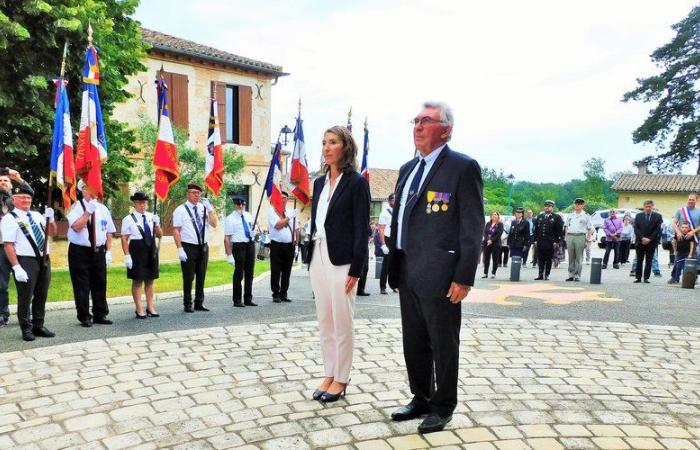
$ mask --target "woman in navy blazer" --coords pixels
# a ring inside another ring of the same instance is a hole
[[[357,286],[368,252],[370,196],[368,183],[357,171],[357,147],[349,131],[345,127],[335,126],[325,131],[323,141],[324,175],[315,180],[313,190],[309,258],[310,262],[309,269],[319,323],[321,347],[324,364],[325,378],[313,394],[313,398],[325,402],[334,402],[344,395],[349,378],[354,346],[353,314]]]

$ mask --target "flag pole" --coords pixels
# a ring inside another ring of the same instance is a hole
[[[253,225],[253,229],[254,231],[257,224],[257,222],[258,218],[263,199],[266,193],[266,186],[264,186],[262,191],[258,205]],[[281,130],[278,134],[278,137],[276,142],[275,151],[273,154],[273,158],[274,158],[276,153],[277,153],[277,144],[281,144]],[[268,170],[268,177],[266,177],[266,181],[268,179],[270,174]],[[272,169],[272,166],[269,168]]]

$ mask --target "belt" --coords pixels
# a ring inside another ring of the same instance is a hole
[[[92,249],[92,246],[90,245],[83,245],[70,242],[70,244],[84,249]],[[95,247],[96,250],[100,250],[105,249],[106,251],[106,247],[105,245],[101,245]]]
[[[577,233],[573,233],[569,232],[571,233],[567,233],[568,235],[575,236],[579,236],[587,234],[585,232]]]

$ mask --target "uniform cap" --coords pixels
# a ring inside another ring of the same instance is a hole
[[[194,189],[199,191],[201,192],[204,190],[200,186],[194,183],[190,183],[189,185],[188,183],[187,189],[190,190]]]
[[[575,204],[581,204],[585,203],[585,200],[582,198],[576,198],[574,201]]]
[[[545,206],[554,206],[554,204],[555,204],[553,200],[545,200],[544,205]]]
[[[28,195],[32,197],[34,196],[34,192],[32,188],[28,184],[24,184],[17,186],[15,186],[12,190],[12,194],[15,195]]]

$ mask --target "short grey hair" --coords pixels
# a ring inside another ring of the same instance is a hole
[[[453,113],[451,107],[444,102],[436,101],[427,101],[423,103],[423,108],[439,109],[440,115],[440,120],[444,123],[448,123],[452,128],[454,125],[454,118]]]

